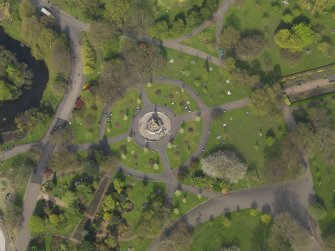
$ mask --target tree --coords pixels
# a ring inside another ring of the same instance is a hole
[[[277,181],[275,180],[280,180],[294,178],[298,176],[303,170],[303,157],[301,152],[297,145],[291,140],[290,135],[286,136],[281,142],[272,147],[268,154],[268,157],[265,163],[266,168],[265,171],[265,175],[267,179]]]
[[[22,208],[18,206],[13,203],[10,202],[6,204],[6,208],[4,214],[4,218],[6,223],[6,227],[13,235],[14,233],[14,229],[21,227],[21,224],[23,220],[22,213]]]
[[[316,202],[313,202],[308,209],[308,213],[315,219],[319,220],[325,218],[327,215],[327,213],[325,209],[320,203]]]
[[[289,24],[291,24],[294,18],[292,14],[288,13],[284,15],[283,16],[283,22]]]
[[[125,18],[123,27],[123,31],[138,36],[142,36],[146,35],[151,27],[153,26],[154,20],[151,13],[146,6],[142,6],[141,4],[135,4],[131,3],[131,7],[127,12],[127,14]]]
[[[67,79],[70,73],[72,64],[70,52],[69,48],[68,48],[66,39],[62,37],[57,37],[59,38],[56,38],[52,45],[52,47],[49,53],[50,61],[48,61],[48,66],[50,70],[51,71],[57,73],[55,77],[54,81],[56,85],[54,89],[54,91],[64,91],[67,83],[66,84],[66,79]]]
[[[34,215],[30,218],[29,223],[29,227],[31,232],[34,233],[39,234],[37,233],[42,233],[44,230],[44,224],[42,220],[42,219],[37,216],[34,216]]]
[[[35,13],[35,7],[27,0],[23,0],[25,1],[22,1],[19,7],[19,16],[21,19],[22,21],[25,17],[26,18],[32,17]]]
[[[71,170],[75,170],[80,168],[81,166],[81,161],[75,153],[68,151],[63,151],[58,151],[53,154],[52,158],[49,163],[49,167],[51,168],[56,172],[60,172],[71,169]]]
[[[288,213],[280,213],[274,217],[274,221],[270,231],[270,234],[268,242],[271,249],[275,251],[288,250],[306,250],[306,248],[310,243],[310,239],[307,231]]]
[[[49,216],[49,220],[50,224],[57,226],[60,222],[60,219],[58,215],[54,214],[50,214]]]
[[[118,60],[115,60],[104,63],[101,68],[101,72],[99,82],[97,88],[97,93],[100,98],[103,102],[112,103],[122,97],[125,90],[130,86],[129,75],[130,75],[124,61]]]
[[[235,68],[232,72],[233,77],[235,81],[239,83],[248,87],[253,88],[260,82],[260,76],[255,74],[254,75],[250,75],[247,70],[238,68]]]
[[[94,72],[96,61],[96,55],[94,50],[89,43],[89,42],[86,38],[85,40],[84,38],[82,47],[83,65],[83,73],[88,76],[92,74]]]
[[[191,230],[185,221],[180,221],[174,226],[172,231],[166,236],[165,240],[161,242],[161,245],[160,250],[165,251],[179,251],[190,250],[192,241]]]
[[[235,60],[233,57],[228,57],[224,60],[224,64],[226,68],[229,72],[233,72],[236,69]]]
[[[32,108],[30,109],[18,114],[15,119],[15,121],[16,125],[19,130],[20,131],[26,133],[31,132],[37,124],[43,124],[47,122],[49,118],[49,115],[42,112],[39,112],[36,108]]]
[[[95,246],[92,242],[86,241],[82,241],[79,246],[80,247],[78,247],[80,251],[96,251],[96,247]]]
[[[29,70],[27,65],[18,61],[16,57],[13,53],[1,46],[0,47],[0,59],[1,57],[0,66],[0,101],[13,100],[18,98],[22,93],[23,89],[28,89],[31,85],[33,76],[31,71]]]
[[[183,20],[179,18],[180,19],[178,19],[173,22],[171,30],[175,33],[178,34],[182,33],[185,29],[185,24],[184,20]]]
[[[237,43],[235,51],[237,56],[241,59],[245,60],[249,60],[252,59],[257,56],[257,55],[262,48],[264,48],[265,42],[263,35],[257,34],[252,34],[254,35],[247,36],[243,38]]]
[[[102,207],[104,212],[111,212],[115,209],[116,205],[115,201],[111,195],[108,195],[104,198]]]
[[[118,243],[115,237],[111,236],[110,236],[104,240],[105,244],[110,248],[116,248],[118,245]]]
[[[122,21],[126,14],[130,6],[130,4],[129,0],[108,0],[110,1],[106,1],[105,6],[104,13],[104,17],[109,20],[112,21],[118,21],[116,22]]]
[[[312,12],[313,14],[318,13],[320,14],[325,11],[330,10],[333,5],[334,7],[334,2],[331,0],[298,0],[299,5],[305,9]]]
[[[292,51],[293,52],[297,51],[301,51],[306,47],[313,43],[314,39],[314,32],[310,26],[304,23],[300,23],[295,25],[290,29],[282,29],[278,30],[275,36],[275,41],[277,45],[281,48],[288,49]]]
[[[120,179],[116,178],[115,180],[114,178],[113,184],[114,188],[118,194],[122,194],[121,193],[123,190],[125,185]]]
[[[158,6],[169,10],[169,9],[176,8],[184,8],[191,7],[192,5],[192,1],[190,0],[172,0],[168,1],[164,0],[157,0],[157,4]]]
[[[109,59],[112,58],[118,54],[120,50],[120,43],[119,41],[120,31],[118,30],[116,25],[112,25],[106,21],[95,21],[90,24],[90,27],[88,33],[88,37],[89,41],[92,45],[96,51],[100,51],[102,52],[105,59]]]
[[[331,44],[327,42],[320,42],[317,47],[320,52],[325,55],[329,55],[332,52],[333,48]]]
[[[3,101],[15,99],[15,98],[17,95],[15,93],[15,89],[13,88],[11,88],[11,86],[6,84],[3,80],[0,80],[0,101]]]
[[[213,178],[219,178],[224,180],[230,183],[236,183],[245,176],[247,170],[247,166],[237,157],[236,153],[229,151],[218,151],[201,160],[201,167],[204,173]]]
[[[72,128],[71,129],[68,125],[66,128],[61,128],[56,130],[51,133],[50,138],[50,142],[57,145],[57,147],[58,151],[62,152],[63,151],[67,151],[67,149],[71,144],[74,138]]]
[[[251,94],[250,99],[250,107],[253,113],[260,116],[268,115],[273,116],[281,112],[282,109],[284,104],[280,86],[279,84],[275,84],[274,86],[270,87],[266,87],[259,89],[256,90]]]
[[[200,12],[195,10],[191,10],[193,11],[190,11],[188,15],[186,20],[189,27],[193,27],[201,24],[202,18]]]
[[[39,35],[38,39],[37,40],[37,44],[40,49],[45,55],[49,53],[52,48],[54,42],[57,36],[57,35],[52,29],[44,28]]]
[[[169,28],[168,24],[165,20],[161,20],[161,21],[156,22],[155,26],[155,30],[159,32],[165,33],[168,32]]]
[[[239,31],[233,27],[231,26],[227,27],[229,28],[224,29],[222,34],[220,38],[220,46],[227,50],[235,48],[235,47],[240,39],[241,36]]]
[[[124,39],[122,46],[121,51],[125,59],[125,63],[130,74],[129,73],[128,80],[131,76],[131,80],[133,83],[140,82],[145,82],[149,81],[153,74],[159,72],[163,67],[166,61],[161,48],[152,44],[144,42],[138,42],[131,39]]]
[[[100,0],[80,0],[82,1],[77,1],[79,6],[78,7],[82,9],[85,15],[90,18],[95,19],[99,18],[101,15],[101,4]]]

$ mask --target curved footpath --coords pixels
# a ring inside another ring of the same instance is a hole
[[[297,180],[268,185],[239,191],[235,191],[227,195],[222,195],[214,198],[198,206],[176,221],[176,223],[185,219],[191,227],[196,227],[196,226],[221,215],[228,212],[255,207],[261,210],[268,210],[271,214],[288,210],[294,210],[293,215],[308,224],[307,214],[308,202],[310,195],[314,194],[313,187],[313,181],[310,172],[306,171],[304,175]],[[149,249],[151,251],[155,251],[159,250],[160,242],[167,236],[163,233],[160,237],[153,241]],[[321,249],[315,239],[311,237],[311,243],[309,251],[316,251]]]
[[[47,143],[51,132],[57,123],[69,120],[76,100],[81,91],[84,78],[82,71],[82,62],[80,44],[80,33],[87,28],[86,24],[81,22],[70,16],[66,13],[52,6],[45,1],[39,0],[34,0],[33,3],[38,8],[45,6],[49,8],[53,13],[63,30],[68,33],[70,40],[70,44],[72,63],[72,69],[70,78],[72,83],[67,90],[61,102],[58,107],[54,118],[41,142],[44,148],[40,159],[37,164],[36,173],[33,175],[25,193],[23,205],[23,222],[19,233],[16,239],[15,250],[22,251],[27,251],[31,236],[28,224],[29,220],[32,215],[36,205],[42,181],[41,173],[46,166],[56,146]]]
[[[204,222],[227,211],[233,211],[241,208],[249,208],[256,205],[260,209],[265,205],[274,212],[296,207],[299,214],[298,217],[304,218],[307,210],[309,196],[313,193],[313,181],[308,168],[301,179],[232,192],[228,195],[200,189],[179,183],[176,177],[177,168],[172,171],[166,153],[166,148],[159,150],[165,172],[161,174],[148,174],[123,166],[119,167],[125,174],[140,178],[145,178],[166,183],[170,200],[177,189],[193,193],[200,193],[204,196],[210,198],[210,200],[189,211],[185,216],[178,220],[186,219],[191,226],[195,226]],[[16,242],[16,250],[23,251],[27,249],[31,237],[28,227],[28,223],[36,204],[40,190],[40,186],[42,181],[41,174],[54,150],[55,146],[48,143],[49,136],[54,127],[69,119],[76,100],[80,93],[84,79],[82,72],[82,63],[80,47],[80,32],[87,28],[86,24],[77,20],[66,13],[54,7],[43,0],[33,0],[34,4],[39,8],[46,6],[52,11],[60,25],[69,35],[72,58],[72,67],[71,78],[72,84],[66,93],[56,112],[55,116],[47,132],[41,142],[44,149],[37,166],[37,171],[32,177],[25,194],[23,211],[24,221]],[[185,89],[197,103],[200,110],[200,114],[204,122],[201,139],[197,149],[191,157],[198,157],[207,144],[210,125],[210,117],[212,109],[221,109],[228,110],[240,108],[248,105],[248,98],[243,99],[228,103],[212,108],[207,107],[200,98],[187,84],[178,80],[159,78],[159,82],[176,85]],[[208,24],[204,23],[190,34],[175,40],[161,41],[147,37],[137,39],[147,40],[151,43],[180,51],[209,61],[217,65],[223,65],[221,60],[201,51],[178,43],[201,32]],[[222,31],[223,17],[234,0],[227,0],[220,7],[215,16],[217,24],[216,36],[217,42]],[[105,120],[102,112],[99,134],[100,142],[73,146],[73,150],[80,149],[89,149],[101,146],[105,139],[104,132]],[[3,153],[4,158],[8,158],[17,154],[25,152],[33,147],[34,143],[16,147]],[[288,108],[285,108],[284,115],[290,129],[294,128],[294,119]],[[130,133],[128,132],[106,140],[110,144],[117,142],[127,137]],[[150,250],[158,250],[160,242],[165,236],[163,234],[150,245]],[[193,113],[189,115],[181,115],[178,119],[193,119],[197,114]],[[315,240],[310,250],[322,250]],[[184,165],[188,165],[190,161],[186,161]]]

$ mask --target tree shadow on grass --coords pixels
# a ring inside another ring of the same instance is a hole
[[[309,228],[308,219],[308,214],[306,209],[300,204],[299,199],[299,195],[292,191],[285,188],[280,188],[275,192],[274,197],[273,210],[274,214],[283,213],[287,212],[291,214],[293,218],[295,218],[301,225],[307,229]]]

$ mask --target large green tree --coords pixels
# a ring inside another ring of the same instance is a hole
[[[222,34],[220,38],[220,46],[221,46],[225,49],[231,49],[235,47],[240,39],[241,36],[239,31],[238,30],[231,26],[230,26],[225,29],[224,29]]]
[[[300,23],[295,25],[290,29],[279,29],[275,35],[275,41],[278,46],[282,48],[291,50],[292,52],[301,51],[305,48],[313,43],[315,37],[314,32],[311,27],[311,26],[304,23]]]
[[[128,0],[107,0],[105,4],[104,14],[105,18],[111,21],[122,21],[125,16],[126,16],[127,12],[130,7],[130,1]]]
[[[13,53],[7,50],[0,46],[0,59],[1,57],[0,64],[0,102],[3,101],[17,99],[22,93],[23,89],[30,88],[32,81],[31,81],[33,76],[31,72],[28,68],[27,65],[18,61]]]
[[[288,213],[280,213],[274,217],[274,221],[270,231],[269,244],[270,250],[277,251],[302,250],[306,250],[306,248],[310,243],[310,238],[308,232]]]
[[[258,89],[251,94],[250,99],[250,106],[252,110],[253,113],[260,116],[268,115],[273,116],[281,112],[281,111],[283,107],[283,98],[280,86],[281,85],[277,84],[271,87],[266,87],[259,89]]]

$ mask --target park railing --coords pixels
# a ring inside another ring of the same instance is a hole
[[[286,88],[295,85],[303,84],[303,83],[319,79],[328,79],[331,81],[329,82],[335,81],[335,64],[330,64],[332,65],[329,65],[297,73],[285,76],[279,79],[279,83],[280,81],[285,89]]]

